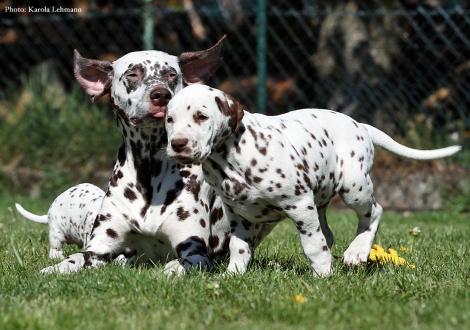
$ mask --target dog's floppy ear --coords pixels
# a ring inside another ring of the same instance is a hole
[[[112,70],[113,72],[112,62],[105,60],[88,59],[81,56],[77,50],[74,50],[74,74],[76,79],[80,84],[84,90],[89,96],[92,102],[97,101],[102,96],[108,93],[110,89],[111,84]]]
[[[226,35],[220,39],[218,43],[211,48],[206,50],[194,52],[188,52],[180,54],[178,57],[179,64],[181,69],[184,82],[188,85],[206,82],[219,66],[222,62],[224,45],[226,37]]]
[[[233,135],[237,132],[239,128],[244,115],[244,111],[243,106],[230,95],[228,94],[224,94],[227,99],[223,100],[216,95],[215,100],[219,108],[224,115],[230,118],[228,123]]]

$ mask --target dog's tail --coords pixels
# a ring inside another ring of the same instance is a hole
[[[439,149],[427,150],[419,150],[407,147],[402,145],[395,141],[389,136],[375,127],[366,124],[362,124],[367,130],[372,140],[374,145],[378,146],[386,150],[401,156],[413,159],[422,160],[428,160],[446,157],[452,155],[461,150],[461,146],[452,146],[444,148]]]
[[[32,221],[43,224],[48,224],[48,216],[46,215],[39,216],[34,214],[27,211],[20,205],[16,203],[15,204],[16,208],[20,214],[24,216],[26,218]]]

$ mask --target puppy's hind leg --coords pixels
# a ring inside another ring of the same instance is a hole
[[[58,223],[51,221],[49,229],[49,240],[50,246],[49,259],[59,259],[64,260],[63,248],[64,244],[67,240],[63,231]]]
[[[321,229],[325,237],[328,247],[331,249],[332,246],[334,241],[334,237],[333,233],[328,225],[328,223],[326,215],[328,204],[317,207],[318,213]]]
[[[340,195],[347,206],[356,212],[358,219],[358,226],[355,238],[343,255],[343,261],[345,265],[349,266],[367,262],[371,247],[380,223],[383,210],[381,206],[376,202],[373,193],[373,186],[368,173],[366,176],[362,175],[362,180],[358,180],[352,185],[348,185],[348,189],[342,189]]]

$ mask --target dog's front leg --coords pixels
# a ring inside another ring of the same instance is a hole
[[[172,260],[165,265],[164,272],[165,275],[172,275],[174,274],[180,276],[192,271],[210,271],[213,266],[212,261],[208,253],[206,244],[204,239],[198,236],[192,236],[185,239],[175,246],[175,253],[178,257],[178,259]],[[174,241],[177,238],[173,238]]]
[[[253,244],[262,227],[261,225],[252,223],[238,216],[234,216],[234,220],[231,221],[231,236],[229,248],[230,252],[230,261],[227,269],[227,273],[232,274],[245,274],[248,265],[252,259],[254,250]]]

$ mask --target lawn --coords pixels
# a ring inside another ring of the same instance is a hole
[[[470,222],[468,215],[441,211],[409,214],[385,212],[376,242],[384,247],[411,247],[410,229],[418,226],[422,232],[414,241],[412,251],[399,251],[400,255],[417,267],[413,269],[396,265],[380,266],[375,265],[354,269],[346,269],[340,265],[340,256],[354,236],[356,221],[353,213],[331,211],[328,218],[336,238],[332,253],[336,256],[334,274],[327,278],[313,278],[301,250],[294,226],[288,220],[281,223],[256,251],[256,260],[244,276],[221,277],[225,264],[221,264],[215,272],[168,278],[162,275],[162,266],[133,268],[110,265],[99,269],[88,269],[78,274],[68,275],[40,275],[38,270],[53,263],[48,258],[48,227],[30,222],[17,214],[12,198],[4,198],[0,203],[0,329],[262,329],[467,329],[470,322],[470,269],[469,252]],[[30,198],[17,200],[26,208],[34,212],[45,214],[51,202]],[[77,250],[73,247],[67,247],[66,254]]]

